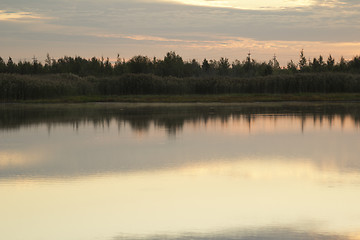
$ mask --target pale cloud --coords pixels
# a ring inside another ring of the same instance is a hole
[[[360,42],[337,42],[315,41],[291,41],[269,40],[258,40],[250,38],[233,37],[218,35],[213,35],[211,39],[207,40],[195,40],[196,39],[204,39],[206,36],[197,35],[193,36],[194,40],[184,40],[186,39],[160,37],[148,35],[133,35],[111,34],[102,34],[92,34],[93,37],[113,39],[115,41],[121,39],[129,39],[140,45],[145,45],[163,47],[169,50],[176,50],[183,53],[191,59],[191,52],[195,51],[202,54],[193,57],[199,60],[210,57],[205,53],[212,53],[208,55],[217,56],[214,58],[227,57],[231,60],[239,59],[241,60],[245,59],[247,53],[250,51],[257,60],[270,60],[274,54],[278,55],[278,59],[282,65],[286,65],[291,59],[297,62],[300,49],[305,49],[306,57],[312,59],[321,55],[325,58],[331,54],[338,62],[343,55],[348,59],[354,57],[354,49],[360,49]]]
[[[19,21],[19,20],[23,21],[37,19],[50,19],[50,17],[46,17],[35,14],[31,12],[12,12],[1,10],[0,11],[0,21]]]
[[[105,34],[100,33],[96,34],[90,34],[90,35],[101,38],[120,39],[129,39],[137,41],[152,41],[161,43],[164,42],[193,42],[180,39],[168,38],[154,36],[148,35],[135,35],[115,34],[110,34],[112,33]]]
[[[347,59],[359,54],[360,24],[360,2],[352,0],[340,0],[278,1],[280,7],[264,8],[275,1],[237,1],[233,0],[223,1],[195,1],[185,0],[181,3],[177,0],[142,1],[108,0],[101,1],[87,0],[68,1],[64,0],[55,1],[35,0],[30,2],[22,0],[3,0],[0,4],[0,27],[2,31],[0,38],[3,47],[1,53],[2,57],[11,56],[15,59],[37,56],[46,56],[47,51],[57,57],[76,54],[86,57],[103,55],[111,57],[120,52],[126,59],[138,54],[161,57],[168,51],[175,50],[185,58],[210,58],[227,57],[231,59],[245,57],[250,50],[257,60],[269,60],[275,52],[284,64],[291,59],[297,59],[299,51],[304,48],[309,57],[332,54],[339,57],[343,54]]]

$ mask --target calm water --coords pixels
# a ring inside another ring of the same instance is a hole
[[[51,105],[0,105],[0,239],[58,240],[181,239],[360,239],[360,104],[272,104],[200,105],[137,105],[115,104]]]

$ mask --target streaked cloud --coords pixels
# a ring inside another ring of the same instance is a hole
[[[15,21],[20,20],[25,21],[23,20],[40,19],[50,19],[49,17],[45,17],[35,14],[31,12],[12,12],[1,10],[0,11],[0,21]]]
[[[111,41],[115,42],[124,39],[132,40],[134,44],[154,46],[162,47],[180,52],[186,57],[191,58],[191,52],[197,51],[198,55],[193,57],[200,61],[204,58],[209,58],[209,55],[216,59],[223,57],[227,57],[231,60],[239,59],[244,60],[249,50],[255,59],[260,60],[270,60],[275,53],[282,65],[286,65],[291,60],[297,63],[299,53],[301,49],[305,49],[306,57],[311,59],[320,55],[326,58],[331,54],[338,62],[342,56],[350,58],[354,55],[354,49],[360,49],[360,42],[334,42],[312,41],[289,41],[267,40],[259,40],[248,38],[221,36],[213,36],[208,40],[201,40],[205,36],[194,36],[193,40],[177,38],[170,38],[147,35],[133,35],[111,34],[91,34],[92,37],[102,38],[106,38]],[[145,52],[144,55],[152,56],[152,54]],[[160,53],[165,55],[165,52]]]
[[[275,52],[282,60],[282,65],[291,59],[296,59],[300,50],[304,48],[309,57],[331,54],[339,57],[343,54],[347,59],[359,54],[360,24],[360,2],[352,0],[318,0],[296,1],[276,0],[277,4],[272,1],[237,1],[233,0],[223,1],[162,0],[154,1],[140,0],[128,1],[124,0],[84,1],[55,1],[35,0],[31,2],[20,0],[3,0],[0,4],[0,25],[2,32],[0,39],[3,45],[2,57],[11,56],[16,59],[36,56],[46,56],[47,51],[55,57],[78,54],[85,57],[102,56],[114,57],[119,51],[126,59],[138,54],[160,57],[170,50],[175,50],[186,59],[191,58],[202,59],[203,57],[214,58],[225,56],[231,59],[245,56],[248,51],[253,52],[256,60],[268,60]]]

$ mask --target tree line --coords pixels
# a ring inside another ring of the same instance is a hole
[[[290,61],[286,67],[281,67],[275,56],[267,63],[254,61],[249,53],[246,59],[242,61],[236,60],[231,64],[227,58],[220,58],[220,60],[210,60],[204,59],[200,65],[196,60],[186,61],[174,52],[168,52],[163,59],[150,59],[145,56],[136,56],[126,61],[118,56],[117,61],[112,64],[109,59],[98,59],[94,57],[90,59],[78,57],[65,57],[55,60],[48,55],[44,64],[36,60],[13,62],[11,58],[6,62],[0,57],[0,101],[60,98],[70,96],[99,96],[151,94],[167,95],[186,94],[240,94],[245,93],[278,94],[325,93],[360,93],[360,57],[358,56],[350,60],[341,59],[337,63],[330,54],[326,61],[322,56],[310,60],[305,57],[302,49],[297,63]]]
[[[193,77],[210,77],[214,76],[241,77],[247,78],[286,74],[307,73],[322,73],[330,72],[360,74],[360,56],[356,56],[349,60],[342,58],[336,62],[334,58],[330,55],[325,59],[321,54],[318,58],[308,59],[306,58],[303,50],[301,50],[298,62],[290,61],[285,67],[281,67],[275,55],[272,59],[267,62],[258,62],[252,58],[250,52],[244,61],[237,60],[230,62],[228,58],[223,57],[218,60],[210,59],[212,60],[205,59],[200,63],[195,59],[186,61],[180,56],[172,51],[167,53],[163,59],[151,58],[140,55],[133,57],[127,61],[118,55],[116,62],[112,63],[108,58],[98,58],[94,57],[90,59],[83,58],[78,56],[74,57],[67,56],[57,59],[53,59],[48,54],[44,63],[40,62],[34,57],[32,61],[22,60],[15,63],[10,56],[6,61],[0,57],[0,73],[5,73],[26,75],[55,74],[67,73],[74,74],[78,76],[118,76],[126,74],[150,74],[163,77],[171,76],[180,78]]]

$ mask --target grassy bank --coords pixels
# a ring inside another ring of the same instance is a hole
[[[338,73],[324,74],[305,74],[281,75],[253,78],[208,77],[198,78],[187,78],[161,77],[148,74],[131,74],[114,77],[81,77],[71,74],[35,75],[0,74],[0,102],[7,102],[223,102],[286,101],[360,101],[360,75]]]
[[[225,103],[258,102],[268,102],[293,101],[306,102],[325,101],[329,102],[334,101],[339,102],[344,101],[348,102],[355,101],[360,101],[360,93],[336,93],[332,94],[310,93],[304,94],[229,94],[207,95],[145,95],[103,96],[72,96],[57,98],[22,100],[11,101],[11,102],[24,103],[75,103],[98,102],[118,102],[141,103],[210,103],[214,102]]]

